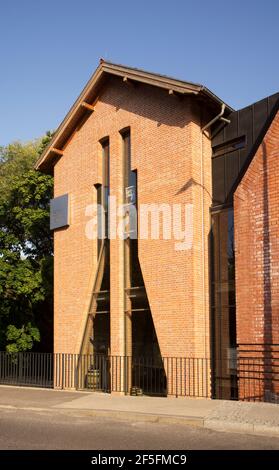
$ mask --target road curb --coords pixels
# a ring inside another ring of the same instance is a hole
[[[220,420],[210,419],[204,419],[204,428],[211,429],[216,431],[225,432],[232,432],[258,435],[279,437],[279,427],[266,424],[244,423],[235,422],[231,421]]]
[[[165,424],[177,424],[190,426],[197,427],[204,427],[204,418],[200,417],[184,416],[186,417],[171,415],[161,415],[148,413],[138,412],[133,412],[114,410],[79,410],[87,413],[92,416],[99,416],[109,418],[114,418],[119,420],[132,421],[136,421],[156,423]],[[64,412],[67,408],[63,408]]]
[[[184,417],[172,415],[162,415],[139,412],[134,412],[115,410],[105,410],[74,408],[64,407],[60,405],[56,407],[49,408],[35,407],[28,407],[9,405],[0,405],[0,410],[2,409],[30,411],[45,412],[65,412],[71,414],[76,414],[76,413],[85,415],[108,418],[113,418],[126,421],[136,421],[157,423],[166,424],[182,424],[197,427],[204,427],[204,419],[201,417],[190,417],[188,416]]]
[[[255,435],[270,436],[279,437],[279,426],[274,426],[267,424],[242,423],[224,420],[220,420],[201,417],[189,416],[167,415],[162,415],[149,413],[114,410],[92,409],[88,409],[64,407],[60,405],[51,408],[35,407],[28,407],[9,405],[0,405],[0,409],[45,412],[62,412],[73,415],[79,415],[97,417],[102,417],[106,419],[112,418],[123,421],[135,421],[149,423],[172,424],[189,426],[203,428],[221,432],[231,432]]]

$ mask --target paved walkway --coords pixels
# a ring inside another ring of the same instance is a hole
[[[184,424],[218,430],[273,435],[279,436],[279,405],[264,403],[252,403],[202,399],[180,398],[169,398],[120,396],[90,392],[63,391],[55,390],[0,386],[0,409],[9,408],[47,410],[55,412],[66,411],[70,413],[81,412],[87,415],[110,417],[122,420],[138,419],[142,421]]]

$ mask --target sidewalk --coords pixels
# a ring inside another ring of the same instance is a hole
[[[124,420],[134,420],[196,426],[222,431],[253,433],[263,435],[279,436],[279,405],[264,403],[253,403],[203,399],[179,398],[171,398],[118,396],[93,392],[77,392],[7,386],[0,386],[0,413],[2,408],[19,409],[46,410],[54,412],[86,413],[92,416],[100,416]]]

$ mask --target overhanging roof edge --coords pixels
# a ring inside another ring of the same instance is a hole
[[[36,170],[48,171],[48,167],[51,166],[51,156],[53,153],[51,149],[56,147],[58,141],[62,138],[64,133],[80,108],[81,103],[86,100],[88,95],[93,92],[99,81],[104,74],[108,74],[122,76],[127,76],[127,78],[133,80],[154,86],[172,90],[184,94],[202,94],[214,101],[223,105],[223,101],[202,85],[178,80],[173,78],[133,68],[111,63],[106,61],[100,61],[99,65],[83,89],[81,93],[72,106],[55,133],[51,141],[38,160],[35,165]],[[230,112],[234,110],[230,106],[226,105],[226,107]]]

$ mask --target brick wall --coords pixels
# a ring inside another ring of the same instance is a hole
[[[138,170],[138,203],[193,203],[194,209],[193,225],[194,231],[194,243],[192,248],[186,251],[175,251],[174,240],[139,240],[139,259],[162,356],[209,356],[208,259],[209,208],[211,203],[211,152],[209,139],[201,133],[201,106],[191,97],[178,98],[168,95],[167,91],[143,85],[130,86],[113,77],[100,96],[94,112],[73,136],[64,151],[64,155],[55,166],[55,197],[69,192],[71,203],[71,221],[70,228],[55,231],[55,323],[54,336],[55,352],[79,352],[96,267],[97,253],[97,243],[85,237],[85,226],[89,219],[85,217],[85,207],[96,199],[95,183],[100,182],[100,139],[108,135],[110,139],[110,176],[111,194],[117,197],[118,203],[123,201],[123,176],[122,143],[119,131],[129,125],[131,129],[132,168]],[[119,240],[111,240],[111,354],[124,354],[124,321],[123,242]]]
[[[279,140],[279,114],[277,114],[234,195],[235,228],[236,266],[236,295],[237,317],[237,341],[241,344],[246,343],[257,344],[257,346],[242,346],[243,350],[253,349],[256,351],[249,353],[241,353],[244,355],[270,358],[274,356],[274,348],[267,345],[279,343],[279,224],[278,215],[279,193],[279,162],[278,158]],[[261,351],[267,350],[266,355]],[[264,391],[258,390],[259,395]],[[240,386],[240,393],[244,392]]]

